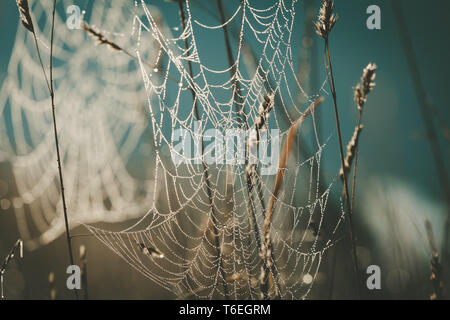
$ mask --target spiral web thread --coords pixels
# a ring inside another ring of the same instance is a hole
[[[133,33],[138,35],[136,54],[139,59],[143,82],[147,91],[155,151],[155,190],[161,190],[158,198],[143,217],[133,226],[120,232],[113,232],[90,226],[86,226],[97,238],[142,274],[180,297],[207,299],[225,297],[240,299],[258,299],[262,297],[260,282],[262,261],[259,256],[259,243],[266,207],[273,191],[274,175],[263,176],[257,169],[255,182],[261,191],[260,199],[255,193],[258,188],[248,189],[245,172],[246,165],[219,163],[202,166],[203,154],[186,155],[175,148],[178,142],[173,139],[174,130],[182,128],[187,136],[209,139],[203,132],[211,127],[221,131],[248,126],[252,128],[259,115],[264,97],[274,95],[274,109],[265,129],[279,128],[282,141],[288,129],[303,112],[294,92],[300,93],[304,101],[311,102],[316,97],[306,95],[296,77],[291,47],[296,1],[276,1],[268,8],[256,8],[252,1],[244,0],[239,4],[230,18],[222,25],[208,25],[195,16],[189,1],[184,1],[185,28],[180,28],[178,36],[170,37],[160,28],[152,12],[143,1],[134,5],[144,13],[135,16]],[[310,291],[326,249],[334,242],[320,236],[331,186],[319,193],[319,180],[320,164],[323,148],[317,136],[313,114],[312,119],[317,150],[307,160],[287,166],[282,190],[278,197],[271,229],[274,265],[276,270],[270,293],[288,299],[305,298]],[[219,31],[236,21],[240,27],[234,64],[221,69],[208,65],[202,57],[202,47],[197,32]],[[157,69],[151,70],[144,64],[140,54],[140,42],[149,37],[157,41],[160,46],[158,66],[165,74],[161,77],[155,77]],[[246,61],[247,40],[256,43],[259,59],[253,72]],[[175,165],[170,156],[174,153],[185,161]],[[257,230],[252,223],[251,212],[255,213]],[[343,216],[329,234],[333,237]],[[279,284],[279,293],[275,289],[275,282]],[[199,120],[196,114],[196,105],[199,110]],[[283,125],[282,117],[289,120]],[[269,142],[276,138],[269,135]],[[211,150],[206,147],[205,155]]]

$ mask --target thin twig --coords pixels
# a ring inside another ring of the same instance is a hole
[[[69,253],[70,264],[74,265],[73,253],[72,248],[70,232],[67,210],[64,187],[63,176],[60,153],[58,137],[57,125],[56,120],[56,111],[54,97],[53,70],[53,53],[54,31],[56,4],[56,0],[54,0],[53,4],[52,21],[51,33],[50,54],[50,89],[51,101],[53,124],[56,150],[58,166],[59,177],[61,190],[61,194],[63,209],[66,234],[67,241]],[[77,290],[74,290],[75,295],[77,300],[79,299]]]
[[[434,291],[432,295],[430,296],[430,300],[441,300],[445,298],[445,289],[443,279],[443,269],[439,257],[439,255],[435,241],[431,223],[427,218],[425,221],[425,227],[430,248],[432,252],[432,257],[430,263],[431,274],[430,279],[433,286]]]
[[[261,249],[260,256],[263,262],[263,272],[261,278],[261,286],[264,292],[268,284],[269,276],[269,272],[268,272],[273,264],[271,233],[270,232],[275,203],[277,202],[283,180],[288,158],[293,144],[294,139],[299,128],[307,117],[320,105],[324,98],[319,98],[311,104],[307,110],[302,115],[290,128],[284,145],[282,151],[278,172],[276,176],[272,194],[269,203],[263,227],[263,244]]]
[[[30,31],[33,35],[39,59],[48,89],[50,94],[55,142],[56,151],[61,192],[65,226],[69,254],[70,264],[74,266],[74,262],[72,249],[70,232],[65,196],[63,178],[62,168],[61,164],[59,146],[57,130],[55,104],[54,97],[53,74],[53,52],[54,32],[55,22],[56,0],[53,3],[52,18],[51,33],[50,56],[49,76],[49,80],[47,79],[47,75],[42,61],[36,35],[31,16],[31,12],[27,0],[17,0],[16,2],[20,12],[21,20],[26,29]],[[78,294],[76,289],[74,292],[77,300],[78,298]]]
[[[87,269],[87,256],[86,247],[82,244],[79,249],[79,257],[81,265],[81,276],[82,286],[84,293],[84,300],[89,300],[88,282]]]
[[[330,52],[329,43],[329,35],[337,21],[338,17],[334,13],[334,2],[331,0],[322,0],[322,4],[319,13],[318,20],[315,24],[317,34],[323,38],[325,43],[324,50],[324,61],[327,80],[332,94],[336,124],[339,146],[341,164],[341,168],[345,168],[345,164],[341,131],[338,108],[333,69]],[[353,217],[349,196],[347,180],[345,173],[343,177],[344,196],[349,214],[348,213],[349,221],[349,228],[353,257],[353,263],[356,280],[356,293],[359,298],[359,274],[356,247],[356,243],[354,234]]]
[[[327,72],[328,82],[330,86],[332,93],[336,125],[338,136],[340,154],[341,166],[344,168],[345,164],[341,130],[338,109],[337,102],[337,97],[335,89],[334,78],[333,70],[332,65],[328,40],[326,38],[325,45],[326,55],[329,67],[329,73]],[[356,290],[358,298],[359,296],[359,271],[357,254],[356,249],[356,242],[354,232],[353,214],[351,205],[350,200],[348,189],[347,177],[344,175],[343,179],[344,191],[345,191],[344,196],[349,213],[348,215],[349,219],[349,227],[352,250],[355,274],[356,278]],[[328,68],[326,62],[326,70]]]
[[[348,175],[351,169],[353,162],[353,171],[352,186],[351,203],[350,207],[352,212],[354,212],[354,205],[356,190],[356,185],[357,165],[359,145],[359,138],[363,127],[362,124],[362,116],[365,103],[366,103],[368,94],[372,91],[375,86],[375,79],[377,66],[373,63],[369,63],[364,69],[362,74],[361,81],[355,88],[354,95],[356,105],[359,113],[358,122],[353,135],[347,147],[347,153],[344,162],[345,167],[341,167],[340,175],[342,179],[346,178],[348,182]],[[337,255],[335,254],[332,259],[333,259],[331,273],[331,279],[329,297],[331,299],[333,292],[335,271],[336,265]],[[343,194],[345,192],[343,188]]]
[[[91,26],[87,22],[83,21],[82,25],[82,29],[86,32],[92,37],[97,40],[97,45],[104,45],[115,51],[121,52],[125,54],[134,60],[140,62],[139,58],[131,53],[126,49],[120,46],[116,43],[110,39],[105,36],[102,32]],[[176,83],[180,82],[174,78],[167,73],[166,73],[155,65],[152,65],[145,61],[142,61],[143,64],[151,68],[155,72],[159,73],[161,75],[166,77],[170,80]]]
[[[361,132],[362,126],[362,116],[365,104],[366,103],[368,94],[372,91],[375,86],[375,82],[374,82],[376,75],[377,65],[373,63],[369,63],[366,68],[364,68],[362,77],[361,78],[361,83],[356,86],[354,94],[355,100],[356,105],[359,112],[358,121],[356,132],[354,151],[354,166],[352,184],[351,206],[351,210],[353,213],[354,207],[355,196],[356,190],[356,184],[357,166],[359,146],[359,136]],[[343,168],[344,173],[346,168]],[[346,162],[352,162],[350,160]]]
[[[247,189],[250,201],[250,212],[253,223],[253,227],[258,248],[259,253],[264,245],[261,239],[256,217],[255,212],[255,208],[253,196],[253,191],[256,184],[257,189],[256,191],[261,203],[262,216],[265,218],[265,206],[261,186],[261,180],[258,171],[257,163],[252,158],[252,163],[248,163],[250,159],[250,153],[254,152],[254,155],[257,155],[259,151],[261,136],[261,132],[267,123],[270,113],[274,106],[274,95],[265,95],[258,112],[258,116],[255,121],[253,132],[254,134],[254,138],[249,139],[247,149],[249,154],[246,158],[246,168],[245,172]],[[263,265],[263,274],[268,273],[270,270],[275,286],[275,296],[281,295],[281,287],[279,283],[279,277],[274,257],[274,252],[271,250],[271,265]],[[262,286],[264,299],[269,299],[270,295],[267,286]],[[270,239],[269,247],[272,248],[272,243]],[[264,258],[261,262],[265,263]]]
[[[15,256],[17,250],[19,250],[19,254],[20,258],[23,258],[23,241],[20,239],[18,239],[4,260],[2,266],[0,270],[0,299],[4,299],[4,275],[9,264]]]

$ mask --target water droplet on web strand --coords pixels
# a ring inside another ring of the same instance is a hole
[[[313,277],[309,274],[305,274],[303,277],[303,283],[307,284],[311,284],[313,280]]]

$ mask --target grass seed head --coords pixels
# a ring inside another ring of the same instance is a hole
[[[322,0],[322,4],[319,11],[318,20],[314,24],[316,28],[316,33],[324,39],[328,39],[328,36],[338,19],[338,16],[333,13],[334,7],[334,0]]]
[[[82,28],[82,29],[92,36],[93,38],[97,40],[98,45],[105,45],[112,49],[116,51],[122,51],[122,48],[118,45],[109,39],[99,31],[96,30],[87,23],[83,21]]]
[[[16,0],[16,3],[18,7],[21,21],[25,28],[30,31],[34,33],[34,29],[30,11],[29,7],[28,2],[27,0]]]
[[[367,99],[368,95],[376,85],[374,81],[376,76],[376,71],[377,67],[375,63],[369,63],[365,69],[363,70],[363,74],[361,78],[361,82],[355,87],[354,95],[356,104],[359,110],[362,110]]]
[[[346,156],[344,160],[344,168],[341,168],[340,173],[341,179],[345,178],[344,177],[344,174],[346,174],[350,171],[355,155],[355,151],[358,144],[358,141],[363,128],[363,127],[364,126],[360,125],[355,127],[354,133],[352,137],[347,146],[347,151]]]

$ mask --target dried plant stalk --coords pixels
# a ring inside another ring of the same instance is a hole
[[[89,300],[88,282],[87,269],[87,256],[86,247],[82,244],[79,248],[79,256],[81,267],[80,266],[81,272],[81,280],[82,286],[84,293],[84,300]]]
[[[110,40],[99,31],[98,31],[85,22],[83,22],[82,25],[82,29],[85,31],[95,39],[97,40],[98,45],[105,45],[114,50],[119,51],[123,51],[123,49],[118,45],[112,41]]]
[[[120,46],[101,32],[94,27],[89,25],[88,23],[83,21],[82,25],[82,29],[87,33],[93,38],[97,40],[97,44],[106,46],[114,51],[121,52],[127,55],[134,60],[141,61],[136,56],[132,54],[127,50]],[[164,76],[167,76],[168,79],[176,83],[180,82],[171,76],[167,74],[167,75],[156,65],[152,65],[142,60],[142,63],[149,67],[154,71]]]
[[[53,271],[51,272],[50,272],[48,276],[48,280],[50,288],[50,300],[56,300],[57,296],[57,290],[55,284],[55,275]]]
[[[359,138],[363,127],[361,123],[362,121],[362,115],[365,103],[366,103],[368,94],[372,91],[375,86],[375,81],[376,74],[375,74],[377,67],[375,63],[370,63],[364,68],[360,83],[355,87],[354,96],[356,105],[359,112],[358,122],[353,135],[347,147],[347,153],[344,162],[344,167],[341,167],[340,174],[341,179],[347,178],[352,166],[352,162],[354,162],[353,171],[352,188],[351,201],[350,208],[353,213],[356,190],[356,178],[357,170],[358,150]],[[329,298],[331,299],[334,287],[334,279],[337,255],[334,253],[331,274],[331,280]]]
[[[138,247],[142,254],[143,254],[151,258],[154,258],[161,259],[165,257],[163,253],[159,250],[156,248],[148,246],[143,243],[137,243]]]
[[[51,100],[52,115],[57,159],[62,202],[67,241],[69,254],[70,264],[74,266],[74,263],[69,224],[67,210],[64,187],[62,168],[61,161],[58,138],[56,117],[53,76],[53,52],[54,32],[55,22],[56,0],[53,1],[50,48],[50,56],[49,79],[47,79],[47,75],[42,61],[35,31],[34,29],[30,11],[27,0],[17,0],[16,3],[17,3],[22,23],[33,35],[39,59],[49,92]],[[78,299],[78,295],[77,290],[74,290],[76,298]]]
[[[245,174],[250,203],[249,210],[249,215],[251,216],[258,250],[259,253],[264,244],[263,243],[260,236],[260,231],[257,222],[255,212],[255,208],[253,196],[253,191],[255,186],[257,187],[257,191],[263,212],[263,217],[265,213],[265,206],[261,188],[260,179],[259,175],[257,173],[257,163],[247,163]],[[254,148],[258,152],[261,136],[261,132],[269,119],[270,113],[274,106],[274,94],[270,95],[265,95],[262,103],[258,111],[258,115],[255,121],[253,135],[249,138],[248,145],[248,153],[250,156],[250,150]],[[261,275],[268,274],[269,270],[272,276],[270,279],[275,287],[273,296],[278,296],[281,292],[281,287],[279,283],[279,278],[277,270],[273,260],[273,253],[272,253],[270,266],[262,266]],[[269,290],[269,286],[261,286],[263,299],[269,299],[271,296]],[[268,247],[272,247],[271,242]],[[259,277],[264,279],[264,276]]]
[[[362,123],[362,116],[365,104],[367,100],[368,95],[373,89],[376,85],[374,81],[376,76],[377,65],[374,63],[369,63],[364,69],[362,74],[361,81],[355,88],[354,94],[355,100],[356,105],[359,112],[358,120],[358,124],[355,130],[354,136],[350,142],[350,150],[347,146],[347,154],[344,165],[348,165],[348,169],[344,167],[344,175],[346,174],[345,170],[349,171],[351,167],[353,159],[354,157],[354,168],[353,172],[352,185],[351,208],[353,213],[356,190],[356,175],[357,171],[358,149],[359,136],[363,127],[361,123]]]
[[[299,128],[307,117],[322,103],[324,99],[320,97],[310,105],[308,109],[303,114],[289,129],[287,138],[282,150],[278,172],[276,176],[272,194],[267,210],[267,212],[263,228],[263,240],[260,254],[263,264],[263,269],[261,273],[261,279],[260,279],[262,291],[267,293],[270,272],[269,272],[273,264],[272,253],[272,244],[270,231],[273,214],[273,210],[279,194],[284,176],[288,158],[293,144],[294,138]]]
[[[325,68],[327,76],[327,80],[332,94],[334,107],[335,118],[338,137],[341,166],[343,169],[345,165],[343,146],[337,102],[337,96],[335,86],[334,76],[329,44],[329,35],[337,20],[337,16],[333,14],[334,4],[333,0],[322,0],[322,5],[319,12],[318,20],[315,24],[317,34],[323,38],[325,42],[324,55]],[[350,235],[353,259],[353,264],[356,283],[356,293],[359,298],[359,274],[358,259],[356,249],[356,242],[354,232],[352,208],[350,202],[347,179],[346,175],[343,175],[343,182],[344,196],[349,214],[348,213],[349,221],[349,231]]]
[[[354,160],[359,139],[361,133],[364,125],[360,125],[355,127],[354,133],[352,137],[347,146],[347,151],[346,156],[344,162],[344,168],[341,168],[340,173],[341,179],[343,179],[344,174],[347,175],[351,168],[353,160]]]
[[[295,135],[298,129],[307,117],[322,103],[324,99],[322,97],[314,101],[301,117],[290,127],[287,138],[282,151],[279,165],[279,169],[276,177],[272,196],[270,200],[264,225],[264,234],[268,231],[272,219],[273,209],[278,195],[280,191],[284,175],[284,170],[286,166],[288,157],[290,152]]]
[[[425,227],[427,235],[429,245],[432,252],[432,257],[430,263],[431,274],[430,278],[434,291],[430,296],[430,300],[439,300],[444,299],[445,291],[444,283],[443,278],[443,269],[440,260],[439,255],[435,241],[431,223],[427,218],[425,221]]]
[[[23,258],[23,241],[20,239],[18,239],[4,260],[2,266],[0,270],[0,299],[4,299],[4,275],[10,263],[14,258],[18,250],[20,258]]]

